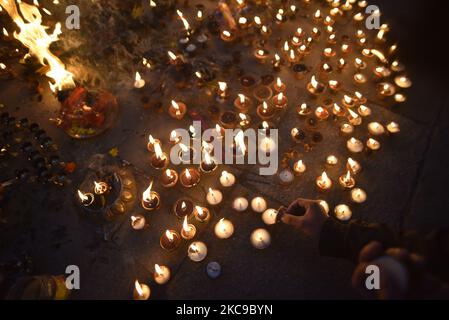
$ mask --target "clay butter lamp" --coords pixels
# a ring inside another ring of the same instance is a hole
[[[187,106],[182,102],[177,102],[172,100],[169,109],[169,113],[172,118],[179,120],[183,119],[186,114],[187,110]]]
[[[168,188],[174,187],[177,183],[179,179],[178,173],[174,170],[170,169],[168,169],[162,174],[161,181],[161,185],[162,183],[163,187]]]
[[[160,241],[160,246],[165,250],[170,252],[176,250],[179,246],[181,242],[181,237],[179,233],[173,230],[168,230],[161,236]]]
[[[180,176],[180,182],[183,187],[188,188],[192,188],[196,186],[200,181],[201,176],[199,171],[197,169],[193,168],[188,168],[184,170],[183,170]]]
[[[184,219],[186,217],[190,218],[189,217],[194,213],[195,207],[192,201],[191,201],[187,199],[179,199],[175,204],[173,208],[173,211],[176,216],[180,219]]]
[[[237,98],[235,99],[234,104],[235,107],[242,112],[245,113],[250,109],[251,109],[252,105],[253,105],[251,99],[242,94],[239,94]]]
[[[269,105],[265,102],[262,103],[262,104],[258,106],[257,110],[257,114],[261,119],[266,121],[271,119],[275,116],[276,112],[275,108]]]

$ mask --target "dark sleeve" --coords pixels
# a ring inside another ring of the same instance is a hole
[[[427,234],[423,234],[416,232],[407,232],[403,237],[403,245],[410,251],[418,254],[425,258],[426,266],[430,273],[439,278],[446,281],[449,281],[449,228],[435,230]]]
[[[357,262],[360,252],[364,246],[373,241],[377,241],[383,244],[387,248],[397,245],[399,242],[393,231],[385,225],[370,223],[354,220],[346,224],[338,221],[330,217],[325,223],[321,232],[319,248],[321,255],[325,256],[348,259],[354,262]]]

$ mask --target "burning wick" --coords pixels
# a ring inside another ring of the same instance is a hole
[[[221,176],[220,178],[220,182],[222,186],[228,188],[228,187],[232,187],[235,184],[236,180],[235,176],[232,174],[226,171],[223,171]]]
[[[94,195],[90,193],[83,193],[82,191],[78,190],[78,194],[79,198],[80,199],[82,204],[86,207],[88,207],[93,204],[94,200]]]
[[[168,251],[172,251],[176,249],[180,244],[181,240],[181,236],[176,231],[172,230],[168,230],[161,236],[160,240],[160,244],[163,249]]]
[[[195,226],[192,224],[190,224],[189,225],[187,216],[185,216],[183,224],[183,227],[181,231],[181,236],[186,240],[190,240],[194,238],[196,234],[197,231]]]
[[[134,86],[135,88],[140,89],[144,87],[146,83],[145,80],[143,80],[139,72],[136,72]]]
[[[95,194],[100,195],[104,195],[110,191],[110,186],[105,182],[98,182],[94,181],[94,190]]]
[[[196,206],[194,211],[194,215],[197,221],[203,223],[209,220],[211,215],[209,210],[207,208],[199,207],[201,206]]]
[[[150,299],[151,291],[148,285],[144,284],[140,284],[138,280],[136,280],[135,283],[135,287],[133,296],[134,300],[142,301]]]
[[[146,224],[146,219],[141,215],[137,215],[139,216],[131,216],[131,225],[134,230],[142,230],[145,228]]]
[[[331,179],[328,176],[326,172],[322,172],[324,173],[316,179],[316,184],[319,189],[323,191],[329,190],[332,187],[333,183]]]
[[[61,28],[61,24],[57,23],[52,34],[47,33],[48,27],[42,25],[42,16],[37,5],[33,5],[22,2],[18,3],[19,9],[17,8],[16,1],[8,0],[2,0],[0,4],[8,13],[19,28],[19,32],[16,32],[14,36],[18,40],[29,49],[29,54],[36,57],[40,63],[49,68],[46,76],[52,79],[54,83],[49,83],[51,90],[54,92],[75,87],[72,73],[66,70],[64,65],[61,60],[50,51],[51,44],[59,40],[58,36],[62,33]],[[19,14],[19,10],[22,15]]]
[[[171,275],[170,269],[169,268],[165,266],[161,266],[157,264],[155,264],[155,270],[153,276],[156,283],[160,285],[166,284],[170,279]]]
[[[207,201],[210,205],[214,206],[218,205],[222,202],[223,198],[223,195],[221,191],[212,189],[210,187],[207,195]]]
[[[231,237],[234,233],[234,227],[231,221],[227,220],[223,218],[216,224],[215,228],[215,232],[216,236],[220,239],[227,239]]]
[[[152,180],[147,190],[143,193],[142,200],[142,206],[145,210],[149,211],[153,211],[159,208],[161,204],[160,197],[160,196],[157,192],[153,191],[152,192],[153,182]]]

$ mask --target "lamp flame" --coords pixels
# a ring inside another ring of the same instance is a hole
[[[75,86],[72,73],[66,70],[64,65],[61,60],[50,51],[51,44],[59,40],[58,36],[62,33],[60,23],[56,24],[55,28],[51,34],[47,33],[48,26],[42,25],[42,16],[37,6],[18,1],[10,0],[0,0],[0,6],[3,7],[21,31],[14,33],[14,37],[29,49],[29,53],[37,58],[40,63],[49,69],[45,75],[53,80],[49,84],[52,91],[60,91],[64,89],[71,88]]]

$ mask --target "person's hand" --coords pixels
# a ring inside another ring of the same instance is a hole
[[[379,242],[371,242],[360,251],[359,263],[354,272],[352,278],[352,285],[356,289],[364,296],[370,298],[384,300],[394,300],[410,298],[417,298],[430,297],[434,295],[438,296],[445,284],[426,273],[424,261],[422,257],[403,248],[393,248],[385,250]],[[381,287],[377,290],[368,290],[366,282],[368,276],[367,267],[371,265],[379,267],[380,279],[379,283]],[[411,278],[415,279],[412,286]],[[412,267],[413,270],[408,269]]]
[[[329,217],[322,207],[319,201],[310,200],[302,199],[298,199],[290,205],[286,210],[283,215],[282,220],[285,224],[291,225],[306,235],[315,238],[319,238],[322,228],[325,222]]]

